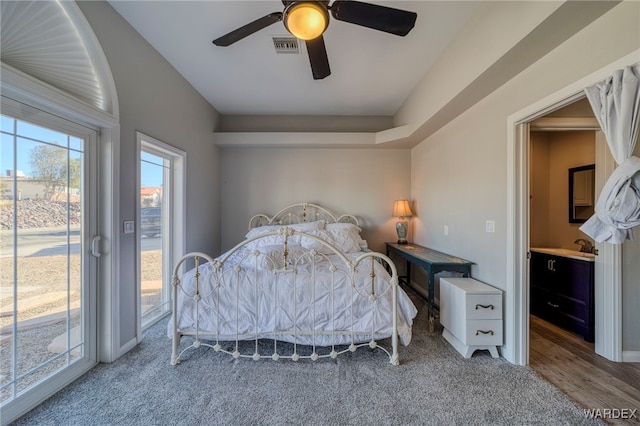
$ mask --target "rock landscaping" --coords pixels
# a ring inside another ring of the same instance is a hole
[[[29,199],[17,201],[17,229],[43,228],[64,226],[68,224],[72,226],[80,224],[81,214],[81,206],[79,202],[72,202],[68,203],[59,201],[52,201],[41,199]],[[14,223],[14,215],[13,202],[4,201],[10,205],[3,204],[0,210],[0,229],[5,230],[9,230],[13,229]]]

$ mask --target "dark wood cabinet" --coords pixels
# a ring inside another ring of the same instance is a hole
[[[580,334],[589,342],[594,342],[594,262],[580,260],[532,251],[530,265],[530,307],[531,313],[561,327]]]

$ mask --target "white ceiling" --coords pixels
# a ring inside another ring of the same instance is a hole
[[[372,1],[374,3],[417,12],[418,17],[414,29],[404,38],[332,19],[324,36],[332,74],[323,80],[313,80],[306,51],[296,55],[275,53],[271,37],[289,35],[280,21],[228,47],[218,47],[212,44],[212,40],[269,13],[283,10],[282,1],[112,1],[108,2],[158,51],[164,56],[217,111],[224,115],[342,115],[393,116],[433,63],[481,3],[476,1]]]

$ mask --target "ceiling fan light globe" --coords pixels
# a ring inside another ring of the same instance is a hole
[[[328,26],[329,16],[326,7],[319,3],[311,2],[302,2],[298,3],[293,3],[285,9],[285,13],[284,22],[285,26],[290,33],[296,37],[303,40],[312,40],[322,35]]]

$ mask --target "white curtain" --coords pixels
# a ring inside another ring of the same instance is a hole
[[[604,186],[595,207],[595,214],[579,229],[598,242],[607,242],[618,244],[633,238],[632,228],[640,224],[640,158],[632,156],[638,136],[640,100],[640,63],[617,71],[604,81],[584,90],[608,142],[609,147],[618,167],[612,174]]]

